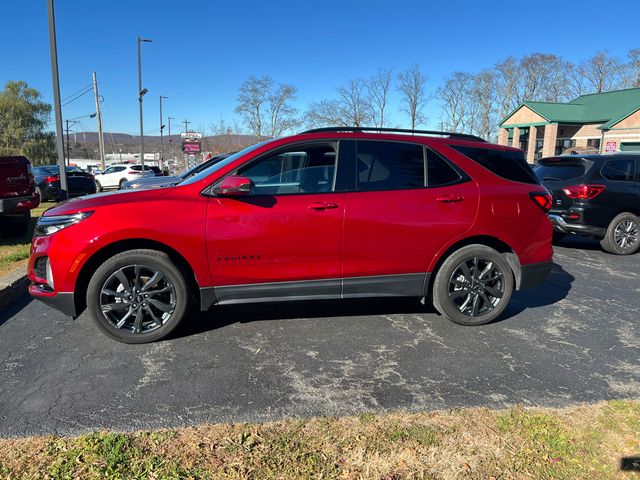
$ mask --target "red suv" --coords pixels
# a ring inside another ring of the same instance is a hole
[[[326,128],[261,143],[237,153],[174,186],[158,189],[113,192],[71,200],[47,211],[35,229],[29,264],[30,292],[35,297],[74,317],[87,308],[98,327],[113,339],[129,343],[151,342],[166,336],[180,323],[193,303],[205,311],[215,304],[376,296],[412,296],[431,299],[436,309],[454,322],[466,325],[486,324],[501,315],[514,291],[543,283],[552,267],[552,227],[546,215],[552,199],[527,165],[520,150],[494,145],[469,135],[393,129]]]

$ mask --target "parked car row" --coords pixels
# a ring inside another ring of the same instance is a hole
[[[37,207],[40,202],[40,196],[37,191],[36,184],[31,165],[28,159],[23,156],[0,157],[0,233],[5,236],[24,236],[27,230],[31,216],[30,210]]]

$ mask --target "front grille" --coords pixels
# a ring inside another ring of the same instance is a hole
[[[39,257],[38,259],[37,257],[34,267],[34,271],[37,277],[43,279],[47,279],[46,270],[48,257]]]

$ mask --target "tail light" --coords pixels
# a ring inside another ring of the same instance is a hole
[[[605,190],[605,185],[588,185],[582,184],[573,186],[565,187],[562,189],[565,195],[570,198],[575,199],[592,199],[599,195],[601,192]]]
[[[552,204],[552,196],[547,192],[530,192],[530,197],[546,214],[550,211]]]
[[[128,171],[127,174],[132,175],[140,174],[142,173],[134,170],[130,170],[132,171]]]
[[[51,183],[56,182],[60,180],[60,176],[58,175],[54,175],[52,176],[48,176],[44,178],[44,182],[47,183]]]

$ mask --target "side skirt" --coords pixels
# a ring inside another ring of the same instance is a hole
[[[201,310],[208,310],[213,304],[227,304],[261,302],[307,300],[376,297],[414,296],[419,297],[425,296],[425,290],[430,274],[426,273],[405,274],[318,280],[236,285],[216,287],[200,288]]]

